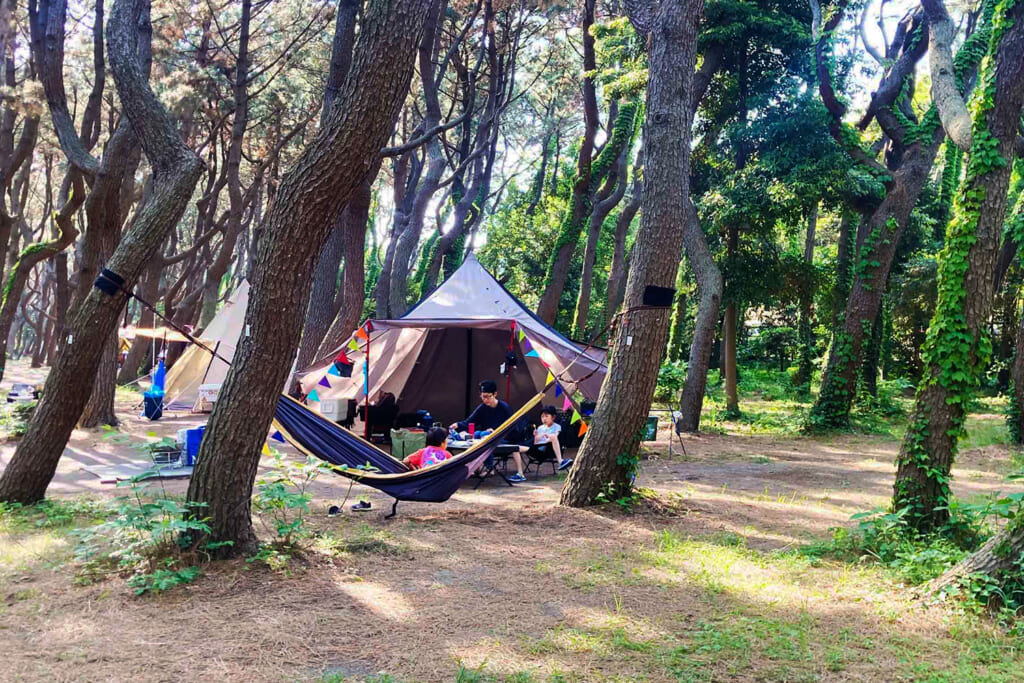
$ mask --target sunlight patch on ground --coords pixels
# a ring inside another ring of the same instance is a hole
[[[383,584],[367,581],[347,581],[340,577],[335,583],[339,590],[347,595],[367,610],[390,621],[403,622],[413,617],[415,611],[405,598]]]

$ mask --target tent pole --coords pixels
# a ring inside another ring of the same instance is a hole
[[[511,369],[512,369],[508,359],[506,359],[505,371],[506,377],[506,391],[505,400],[509,402],[510,398]],[[511,327],[509,347],[509,352],[510,354],[514,353],[515,331],[515,321],[512,321],[510,327]]]
[[[209,360],[202,379],[199,385],[205,384],[207,379],[209,370],[213,360],[215,358],[221,342],[217,341],[214,348],[213,353]]]
[[[472,329],[468,327],[466,331],[467,335],[466,370],[465,401],[465,414],[468,415],[472,412],[470,411],[471,403],[472,369]]]
[[[365,409],[364,416],[364,437],[368,442],[370,439],[369,409],[370,399],[369,375],[370,355],[370,334],[367,333],[364,368],[364,382],[365,400],[364,405]]]

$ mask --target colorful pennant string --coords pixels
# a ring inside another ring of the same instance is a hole
[[[567,411],[571,409],[572,405],[571,399],[567,396],[566,395],[563,405],[563,410]]]
[[[570,423],[573,424],[581,420],[581,416],[579,412],[574,409],[572,413],[572,417]]]
[[[320,400],[319,394],[318,394],[316,389],[313,389],[307,396],[307,400],[319,402]]]
[[[282,443],[286,443],[284,438],[280,431],[276,431],[271,435],[271,439],[278,441]]]
[[[328,380],[326,375],[320,379],[318,383],[319,386],[323,386],[327,388],[331,388],[331,386]]]
[[[341,376],[336,364],[332,363],[328,369],[327,374],[333,376],[339,377]]]
[[[533,349],[532,349],[527,352],[524,354],[526,358],[527,357],[539,358],[539,355],[537,351]]]
[[[355,339],[351,339],[347,346],[348,349],[354,351],[358,351],[359,347],[358,343]]]
[[[555,396],[557,397],[563,394],[563,390],[560,384],[556,383],[555,388]]]
[[[580,425],[579,429],[578,436],[582,437],[588,430],[588,426],[585,422],[581,422]]]

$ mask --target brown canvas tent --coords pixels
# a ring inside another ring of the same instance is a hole
[[[222,384],[230,365],[198,345],[192,344],[181,356],[168,371],[166,381],[166,407],[173,410],[189,410],[196,404],[200,386],[206,384]],[[243,329],[246,309],[248,304],[249,284],[244,280],[202,333],[202,341],[219,356],[228,361],[232,359]]]
[[[516,409],[545,386],[549,370],[568,393],[578,392],[585,399],[596,400],[606,370],[604,350],[574,343],[540,320],[483,268],[472,254],[455,273],[398,320],[370,320],[368,339],[358,334],[303,373],[301,381],[310,406],[315,409],[331,399],[365,399],[365,365],[369,354],[368,384],[371,401],[382,391],[395,394],[402,412],[429,411],[435,420],[446,424],[465,417],[479,401],[477,387],[480,380],[491,379],[498,383],[500,396]],[[341,377],[333,360],[343,348],[353,365],[352,377]],[[500,371],[510,351],[516,358],[515,366],[505,375]],[[547,402],[556,402],[553,388]]]

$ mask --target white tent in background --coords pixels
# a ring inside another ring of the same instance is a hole
[[[330,399],[361,399],[365,397],[363,369],[369,347],[369,391],[371,398],[382,392],[394,393],[404,413],[424,409],[445,424],[465,416],[478,401],[478,381],[489,379],[497,381],[501,397],[517,408],[543,388],[549,369],[569,393],[579,392],[585,399],[596,400],[605,374],[605,350],[574,343],[546,324],[503,287],[471,254],[455,273],[398,320],[371,320],[369,338],[357,334],[329,356],[304,369],[302,384],[305,393],[316,392],[309,397],[311,408]],[[341,377],[333,362],[339,350],[344,349],[353,364],[352,377]],[[515,368],[504,376],[501,371],[509,352],[515,357]],[[555,403],[553,392],[548,401]]]
[[[194,343],[181,356],[167,373],[166,384],[166,406],[173,410],[188,410],[193,408],[199,396],[199,388],[203,385],[219,385],[223,383],[230,365]],[[249,292],[249,284],[244,280],[202,333],[203,342],[219,356],[228,361],[232,359],[242,333]]]

